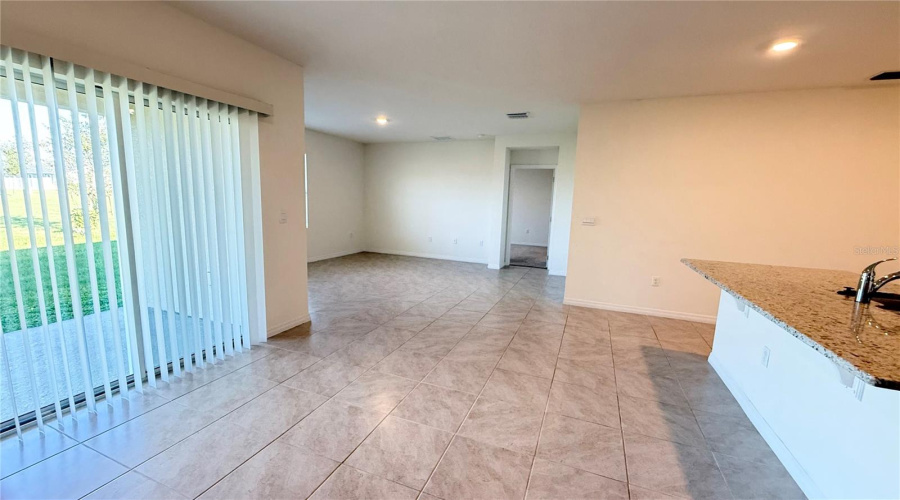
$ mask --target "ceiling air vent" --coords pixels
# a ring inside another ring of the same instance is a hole
[[[507,116],[510,119],[525,119],[529,118],[530,114],[529,112],[518,112],[514,113],[508,113]]]
[[[887,71],[874,76],[870,78],[871,81],[892,80],[896,80],[900,79],[900,71]]]
[[[449,136],[430,136],[436,141],[444,142],[448,141],[451,141],[453,138]]]

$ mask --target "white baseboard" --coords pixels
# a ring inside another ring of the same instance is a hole
[[[578,299],[564,298],[564,304],[591,308],[630,313],[661,317],[713,324],[717,321],[715,316],[666,310],[623,305]]]
[[[824,498],[824,495],[812,479],[771,427],[732,377],[713,351],[709,357],[708,361],[737,401],[751,422],[775,454],[803,492],[810,498]]]
[[[355,250],[341,251],[329,254],[322,256],[312,257],[308,257],[308,263],[311,263],[329,259],[341,257],[351,255],[358,253],[364,252],[366,250],[357,249],[353,249]]]
[[[540,243],[518,242],[511,242],[512,245],[529,246],[544,247],[548,247],[548,243]]]
[[[270,326],[267,329],[267,337],[271,337],[295,327],[311,321],[310,314],[305,315],[286,322],[284,322],[278,325]]]
[[[487,265],[487,261],[483,259],[472,259],[462,258],[457,256],[425,253],[400,251],[396,250],[374,249],[369,249],[365,252],[413,257],[414,257],[461,262],[483,264]]]

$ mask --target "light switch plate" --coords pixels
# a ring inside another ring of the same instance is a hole
[[[597,223],[596,222],[595,218],[591,217],[587,218],[583,218],[581,224],[585,226],[593,226]]]

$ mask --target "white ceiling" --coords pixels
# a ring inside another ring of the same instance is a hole
[[[175,6],[305,67],[306,126],[365,142],[416,141],[447,135],[460,139],[488,135],[576,130],[579,104],[612,100],[870,84],[868,77],[885,70],[900,70],[900,2],[607,2],[565,3],[549,2],[238,2],[181,2]],[[799,36],[805,43],[791,55],[773,58],[765,49],[775,38]],[[531,120],[508,121],[505,112],[531,111]],[[373,119],[382,113],[392,120],[387,127],[378,127]]]

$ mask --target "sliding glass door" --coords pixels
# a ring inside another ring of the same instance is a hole
[[[3,430],[18,429],[27,420],[42,425],[44,414],[59,417],[79,404],[94,409],[97,402],[132,384],[139,391],[145,382],[153,386],[250,348],[252,340],[264,336],[264,320],[258,312],[262,293],[257,137],[256,114],[235,107],[4,47],[0,64],[0,128],[2,216],[0,220],[0,363],[0,419]]]

